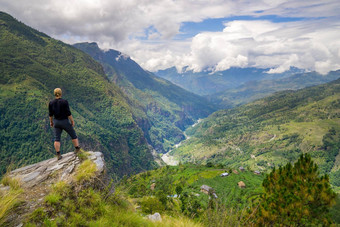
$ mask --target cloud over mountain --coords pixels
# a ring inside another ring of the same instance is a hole
[[[259,0],[255,1],[237,1],[225,0],[203,1],[184,1],[162,0],[158,1],[140,0],[123,1],[113,0],[80,1],[42,0],[27,1],[23,0],[3,0],[0,4],[1,9],[11,14],[23,22],[40,30],[54,37],[69,43],[88,41],[95,41],[103,48],[112,48],[117,49],[128,54],[145,68],[151,71],[172,66],[181,67],[187,65],[197,71],[209,67],[215,70],[222,70],[234,66],[244,67],[248,66],[265,67],[272,67],[272,72],[280,72],[292,66],[300,67],[310,70],[316,70],[322,73],[339,68],[340,45],[338,41],[340,21],[338,13],[340,9],[340,4],[337,0],[313,1],[292,1],[288,0],[276,1]],[[188,22],[199,23],[212,18],[224,18],[225,29],[211,31],[199,30],[185,38],[178,38],[184,32],[180,29]]]
[[[218,71],[225,70],[231,67],[258,67],[265,68],[269,67],[274,68],[269,72],[276,73],[284,72],[292,66],[309,70],[314,70],[323,73],[340,68],[340,41],[334,37],[339,36],[340,22],[333,23],[327,20],[321,21],[295,22],[275,23],[267,21],[255,21],[233,21],[225,24],[225,29],[221,32],[216,32],[200,33],[193,38],[191,45],[191,52],[189,56],[183,59],[184,64],[189,65],[192,70],[200,71],[204,68],[209,67]]]

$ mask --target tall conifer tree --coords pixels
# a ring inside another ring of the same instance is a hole
[[[274,169],[263,181],[263,185],[265,192],[261,197],[260,202],[253,221],[259,225],[272,225],[295,226],[315,224],[329,225],[331,221],[329,217],[329,208],[334,204],[336,193],[332,191],[329,183],[329,179],[328,175],[319,176],[318,167],[311,159],[310,155],[306,154],[300,156],[299,160],[293,165],[289,163],[285,166],[278,169]]]

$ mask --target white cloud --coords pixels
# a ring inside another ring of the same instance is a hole
[[[314,20],[294,22],[277,23],[262,21],[234,21],[227,23],[225,29],[221,32],[211,32],[201,33],[195,36],[191,42],[190,53],[184,54],[173,50],[172,54],[180,57],[181,60],[160,54],[157,58],[158,64],[149,65],[147,59],[143,65],[151,70],[164,66],[174,65],[183,66],[188,65],[190,70],[199,71],[207,68],[218,71],[224,70],[233,67],[249,67],[272,68],[268,73],[277,73],[286,71],[292,66],[298,67],[308,70],[315,70],[324,74],[332,70],[336,70],[340,68],[340,39],[340,22],[336,22],[328,20]],[[172,48],[168,46],[163,48],[168,50]],[[157,49],[162,52],[162,48]]]
[[[192,68],[194,69],[215,66],[215,70],[223,70],[233,66],[238,67],[252,66],[259,67],[269,67],[273,68],[270,73],[287,71],[291,65],[309,70],[316,70],[321,73],[326,73],[331,70],[335,70],[340,68],[340,60],[339,56],[340,44],[337,38],[340,34],[340,22],[326,21],[309,21],[278,23],[274,23],[266,21],[234,21],[226,24],[226,28],[221,32],[200,34],[193,38],[192,45]],[[328,27],[322,27],[327,23]]]
[[[268,0],[243,0],[239,1],[227,0],[204,0],[188,1],[160,0],[156,1],[148,0],[132,0],[126,1],[114,0],[1,0],[0,8],[27,24],[55,38],[71,43],[82,41],[96,41],[103,48],[114,48],[129,55],[145,68],[149,70],[163,69],[174,65],[179,68],[188,65],[191,69],[198,71],[207,68],[222,70],[235,66],[242,67],[252,66],[259,67],[272,67],[271,72],[281,72],[292,66],[318,71],[323,73],[340,68],[339,14],[340,4],[338,0],[280,0],[276,1]],[[224,30],[219,32],[203,32],[188,40],[173,40],[174,35],[179,34],[180,25],[184,22],[198,22],[210,18],[225,18],[244,15],[253,17],[269,15],[275,15],[279,17],[300,17],[313,19],[295,22],[275,23],[263,20],[251,21],[232,21],[226,24]]]

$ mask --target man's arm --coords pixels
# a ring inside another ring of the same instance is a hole
[[[54,115],[52,106],[51,105],[51,101],[48,106],[49,111],[49,115],[50,125],[52,128],[54,126],[53,119],[53,115]]]
[[[72,115],[69,115],[68,118],[70,121],[72,126],[74,126],[75,123],[74,122]]]
[[[53,127],[54,125],[53,121],[53,117],[51,116],[49,116],[50,122],[50,126]]]

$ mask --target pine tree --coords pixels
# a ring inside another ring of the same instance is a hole
[[[306,154],[300,156],[299,160],[293,165],[289,163],[285,166],[278,169],[274,169],[263,181],[263,185],[265,192],[261,197],[258,207],[255,213],[254,222],[259,225],[271,225],[294,226],[316,224],[329,225],[331,222],[329,216],[329,209],[335,202],[336,193],[332,191],[329,182],[329,175],[319,176],[318,167],[311,159],[310,155]]]

